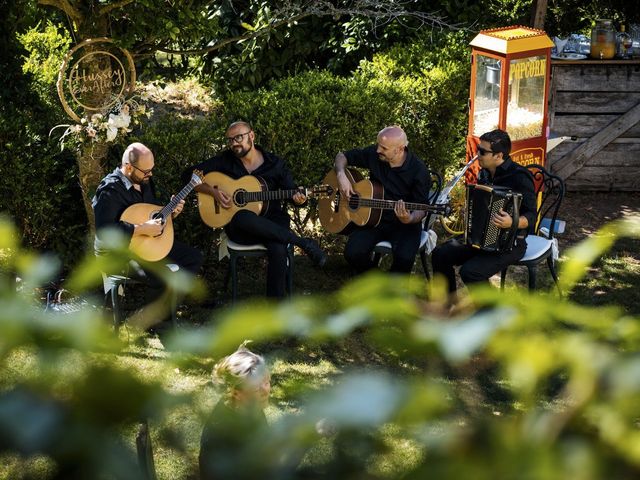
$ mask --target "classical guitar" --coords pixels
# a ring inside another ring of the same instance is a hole
[[[157,205],[145,203],[137,203],[130,206],[125,210],[121,216],[121,220],[134,224],[141,224],[153,219],[160,219],[164,227],[161,234],[154,237],[146,235],[134,235],[131,240],[129,247],[133,252],[141,258],[148,261],[158,261],[164,259],[172,248],[174,239],[174,232],[171,214],[178,204],[182,200],[189,194],[194,187],[202,183],[202,173],[198,171],[194,171],[190,182],[177,194],[172,199],[168,204],[163,207]]]
[[[204,182],[210,185],[215,189],[220,189],[231,197],[231,208],[225,209],[212,195],[198,192],[198,203],[200,215],[204,223],[211,227],[216,228],[222,227],[229,223],[235,214],[241,210],[249,210],[258,215],[264,215],[268,210],[270,201],[288,199],[297,193],[301,193],[307,196],[316,196],[329,195],[333,193],[333,189],[325,185],[315,186],[310,189],[303,188],[287,190],[269,190],[264,180],[259,177],[248,175],[235,179],[219,172],[210,172],[204,176]]]
[[[331,233],[348,234],[354,226],[367,227],[374,227],[380,223],[383,210],[393,210],[398,202],[394,200],[384,199],[384,187],[378,183],[364,178],[357,170],[347,168],[345,172],[356,194],[347,199],[342,198],[339,188],[335,171],[332,169],[325,177],[323,182],[332,188],[333,194],[319,200],[319,216],[322,226]],[[448,211],[448,205],[435,205],[405,202],[406,209],[410,211],[418,210],[442,214]]]

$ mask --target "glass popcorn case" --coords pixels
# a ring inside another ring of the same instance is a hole
[[[522,26],[516,26],[481,31],[472,41],[472,70],[469,108],[469,127],[467,141],[467,160],[475,156],[479,138],[483,133],[499,128],[507,131],[512,139],[512,159],[524,165],[535,163],[544,165],[547,139],[547,105],[550,71],[550,54],[553,43],[544,31]],[[476,161],[470,175],[479,169]]]

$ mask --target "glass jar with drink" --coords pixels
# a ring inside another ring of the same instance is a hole
[[[590,54],[593,59],[613,59],[616,53],[616,32],[613,27],[611,19],[598,19],[591,33],[591,47]]]

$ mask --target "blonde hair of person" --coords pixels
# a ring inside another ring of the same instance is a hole
[[[244,341],[235,352],[225,357],[216,364],[213,369],[213,378],[214,382],[223,388],[228,396],[233,396],[234,392],[249,389],[255,389],[261,386],[269,377],[269,373],[264,358],[250,351],[246,346],[251,341]]]

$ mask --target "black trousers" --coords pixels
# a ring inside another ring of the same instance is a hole
[[[509,252],[497,253],[484,251],[466,246],[457,237],[435,248],[431,257],[434,274],[439,273],[445,276],[448,282],[449,292],[454,293],[456,289],[456,284],[454,266],[461,266],[459,272],[462,281],[467,285],[487,282],[490,277],[512,264],[518,261],[523,257],[526,250],[526,240],[517,240],[513,249]]]
[[[357,272],[363,272],[374,267],[373,258],[373,250],[376,244],[381,241],[390,241],[392,248],[393,261],[389,271],[397,273],[410,273],[414,263],[416,255],[419,249],[422,223],[404,224],[398,222],[385,222],[373,228],[358,228],[350,234],[344,252],[345,259]]]
[[[286,295],[287,244],[295,242],[298,238],[289,228],[290,220],[285,214],[269,217],[259,216],[249,210],[239,210],[224,230],[232,241],[243,244],[249,244],[262,243],[267,249],[267,270],[266,293],[267,297],[282,298]]]

